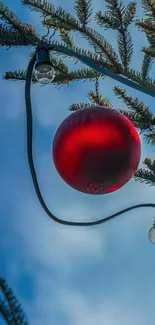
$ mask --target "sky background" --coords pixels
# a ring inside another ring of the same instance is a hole
[[[91,228],[75,228],[65,227],[54,223],[44,212],[37,199],[33,186],[28,165],[26,151],[26,120],[24,96],[24,83],[3,80],[2,76],[6,71],[18,69],[26,69],[29,59],[29,54],[32,49],[16,48],[7,51],[1,47],[0,52],[0,94],[1,98],[0,113],[0,146],[1,150],[0,165],[0,276],[5,278],[23,306],[28,320],[31,325],[135,325],[154,325],[155,293],[154,263],[155,247],[148,241],[148,231],[152,224],[155,213],[152,208],[135,210],[121,216],[117,219],[105,224]],[[51,85],[44,87],[38,85],[32,86],[32,97],[34,121],[34,151],[36,170],[43,195],[48,206],[54,214],[63,219],[82,221],[100,219],[134,204],[154,202],[154,188],[131,180],[121,189],[111,194],[100,196],[86,195],[71,188],[59,177],[52,160],[52,143],[54,135],[59,125],[70,113],[68,108],[72,103],[87,102],[87,91],[94,89],[94,84],[88,81],[84,83],[76,82],[58,89]],[[22,21],[34,25],[41,36],[46,34],[46,30],[42,28],[40,14],[32,12],[18,0],[6,0],[2,2],[13,10]],[[131,25],[135,50],[131,66],[138,71],[141,66],[142,58],[141,47],[147,44],[144,34],[137,31],[135,27]],[[113,87],[120,84],[106,77],[100,84],[100,92],[111,100],[114,107],[119,108],[125,108],[123,102],[115,97]],[[134,96],[143,101],[154,112],[154,99],[130,88],[126,87],[128,95]],[[74,0],[52,0],[53,5],[61,6],[73,14]],[[145,157],[154,157],[154,148],[142,140],[142,154],[140,166]],[[117,41],[115,32],[101,30],[97,28],[113,45],[116,51]],[[75,40],[78,46],[89,48],[89,44],[75,33]],[[93,0],[94,11],[105,8],[105,2],[101,0]],[[143,13],[139,0],[137,14],[141,17]],[[71,68],[75,68],[71,61],[67,59]],[[91,27],[96,28],[95,22],[91,22]],[[0,325],[5,324],[0,317]]]

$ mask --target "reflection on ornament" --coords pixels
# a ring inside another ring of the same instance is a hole
[[[53,143],[53,159],[57,170],[59,174],[65,182],[76,190],[89,194],[104,194],[113,192],[119,189],[130,180],[137,168],[140,160],[141,148],[140,138],[136,129],[130,120],[115,110],[105,107],[92,106],[93,107],[82,109],[68,116],[60,125],[55,135]]]

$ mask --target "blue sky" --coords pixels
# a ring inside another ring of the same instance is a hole
[[[61,325],[132,325],[154,325],[155,296],[154,261],[155,247],[148,240],[148,231],[152,224],[155,213],[152,209],[141,209],[130,212],[109,223],[91,228],[69,228],[56,224],[47,217],[41,207],[36,197],[29,170],[26,153],[26,121],[24,95],[24,83],[7,81],[0,79],[1,97],[0,122],[0,145],[1,149],[0,170],[0,276],[5,277],[23,306],[30,324],[35,325],[48,325],[52,324]],[[53,86],[40,87],[39,85],[32,86],[32,98],[35,130],[34,131],[34,150],[36,169],[41,189],[46,202],[51,211],[63,219],[76,220],[95,220],[103,217],[134,204],[154,202],[154,188],[134,181],[133,179],[120,190],[104,196],[89,196],[74,190],[64,183],[55,170],[51,152],[53,137],[59,125],[70,113],[68,109],[69,105],[76,102],[87,101],[86,95],[89,90],[94,88],[93,84],[89,82],[84,83],[76,82],[67,87],[57,89]],[[1,47],[0,52],[0,70],[1,76],[8,70],[27,68],[31,49],[12,49],[7,51]],[[16,4],[11,0],[5,0],[4,4],[9,6],[18,16],[22,20],[35,26],[41,35],[47,32],[41,27],[40,14],[30,12],[27,8],[21,5],[20,0],[16,0]],[[142,59],[141,47],[147,43],[144,35],[131,26],[135,48],[132,67],[140,70]],[[114,107],[119,108],[125,107],[122,101],[117,99],[112,90],[114,86],[120,84],[106,77],[100,85],[100,92],[111,100]],[[153,98],[126,87],[128,94],[140,98],[154,112]],[[153,147],[145,143],[142,138],[142,150],[141,165],[144,157],[153,157]],[[73,0],[60,1],[53,0],[53,4],[62,6],[73,14]],[[117,41],[115,32],[103,31],[104,35],[113,45],[116,50]],[[104,0],[93,0],[93,6],[94,10],[105,8]],[[75,34],[75,39],[78,46],[89,47],[88,43]],[[138,1],[138,14],[142,16],[141,2]],[[0,325],[5,324],[0,317]],[[74,67],[69,59],[70,67]],[[95,27],[94,23],[90,26]]]

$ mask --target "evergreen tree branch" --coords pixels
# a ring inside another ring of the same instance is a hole
[[[118,30],[119,28],[119,24],[118,26],[117,21],[114,20],[108,12],[105,12],[103,15],[100,9],[97,13],[96,11],[95,17],[94,17],[97,23],[100,27],[105,27],[103,28],[108,29],[110,28],[114,30]]]
[[[153,160],[150,158],[145,158],[143,164],[145,164],[146,167],[151,171],[155,173],[155,160]]]
[[[45,16],[46,15],[50,17],[51,18],[44,19],[43,24],[44,25],[50,28],[58,28],[62,29],[62,28],[68,31],[75,31],[80,32],[83,36],[84,37],[91,42],[95,43],[97,47],[99,47],[100,51],[102,51],[102,56],[103,56],[116,68],[116,66],[119,73],[120,71],[120,66],[118,61],[117,56],[112,47],[103,37],[89,28],[82,28],[80,23],[71,15],[67,13],[61,8],[60,7],[56,9],[53,5],[44,0],[22,0],[22,3],[28,5],[28,7],[32,10],[40,12]]]
[[[109,99],[106,99],[108,98],[102,96],[102,94],[98,94],[98,95],[97,97],[94,91],[91,91],[88,93],[88,97],[92,104],[95,105],[101,106],[108,107],[112,108],[113,106]]]
[[[142,68],[142,76],[143,80],[147,79],[149,75],[150,70],[151,70],[154,59],[147,55],[146,54],[145,52],[143,59]]]
[[[143,77],[141,73],[136,72],[132,69],[125,71],[121,71],[121,74],[124,75],[130,79],[151,89],[154,90],[155,90],[155,81],[152,81],[152,79],[148,77],[145,79],[143,79]],[[116,73],[120,73],[118,71],[118,67],[113,66],[104,61],[102,61],[98,55],[94,54],[90,51],[80,49],[76,47],[74,50],[81,55],[83,55],[85,56],[93,62],[110,70]],[[55,45],[55,50],[57,49],[57,51],[61,53],[65,54],[65,49],[58,49],[57,48],[57,44],[61,44],[62,43],[54,42],[53,41],[53,45]],[[66,54],[68,56],[70,56],[67,52]],[[71,57],[74,59],[72,56],[71,54]],[[77,59],[76,60],[77,62]]]
[[[7,301],[10,312],[10,314],[12,319],[11,320],[14,325],[18,325],[19,323],[23,325],[28,325],[27,320],[26,322],[25,317],[21,307],[18,302],[11,288],[9,288],[5,280],[1,278],[0,279],[0,288],[3,294],[6,301]],[[3,313],[5,308],[3,304]],[[6,310],[7,312],[7,309]]]
[[[117,70],[117,67],[114,66],[110,64],[105,61],[102,60],[99,55],[92,52],[88,50],[81,49],[81,48],[76,47],[72,49],[79,54],[86,57],[94,63],[95,63],[108,69],[114,72],[118,71]],[[76,58],[75,58],[71,55],[65,51],[65,48],[63,49],[58,48],[57,45],[63,45],[64,47],[64,44],[56,41],[54,41],[50,44],[53,44],[53,52],[55,52],[55,54],[60,53],[58,54],[62,54],[66,57],[70,57],[77,62],[79,61],[81,64],[81,61]]]
[[[27,5],[30,10],[37,12],[39,12],[45,17],[49,16],[52,21],[52,19],[54,20],[61,23],[69,30],[75,29],[80,31],[82,29],[80,24],[72,15],[68,13],[63,9],[59,7],[56,9],[54,5],[45,0],[22,0],[23,5]],[[63,27],[61,24],[61,28]]]
[[[130,79],[140,84],[145,86],[150,89],[155,90],[155,81],[153,80],[149,77],[146,78],[148,79],[143,79],[143,77],[141,73],[137,72],[136,73],[133,69],[129,69],[131,70],[127,70],[125,73],[125,76]]]
[[[26,44],[29,45],[29,42],[36,41],[37,43],[40,39],[40,38],[36,31],[34,27],[28,24],[25,24],[16,17],[13,12],[8,9],[8,7],[4,7],[3,3],[1,1],[0,3],[0,19],[5,21],[6,24],[19,33],[24,39]]]
[[[0,299],[0,314],[5,321],[7,323],[5,324],[12,325],[12,319],[11,314],[8,307],[7,306],[4,301],[5,300]]]
[[[146,142],[152,144],[150,145],[155,145],[155,127],[154,130],[152,133],[146,134],[144,135],[144,139]]]
[[[92,14],[93,11],[91,7],[92,5],[92,0],[75,0],[75,9],[77,17],[79,21],[82,26],[82,27],[84,30],[89,22],[90,22]]]
[[[153,20],[149,19],[142,19],[140,20],[136,20],[135,24],[137,27],[139,31],[144,32],[149,35],[151,35],[151,37],[155,35],[155,22]]]
[[[100,54],[100,58],[103,57],[103,60],[112,65],[114,70],[118,72],[116,73],[121,73],[123,69],[122,68],[117,55],[110,43],[101,35],[97,32],[91,29],[92,28],[87,28],[83,33],[84,37],[87,39],[91,46],[92,46],[95,48],[95,52],[97,52]]]
[[[128,25],[132,22],[135,13],[136,7],[136,3],[130,3],[127,7],[126,9],[121,0],[119,3],[118,0],[106,0],[109,11],[104,14],[106,15],[102,15],[101,11],[97,12],[96,15],[96,19],[99,24],[99,25],[104,26],[107,28],[117,29],[118,33],[118,42],[117,40],[120,57],[123,65],[124,70],[128,70],[127,69],[131,61],[133,53],[133,46],[132,39],[129,32],[127,30]]]
[[[145,11],[145,15],[151,17],[151,18],[155,18],[155,4],[154,0],[142,0],[142,6]]]
[[[61,39],[65,44],[65,45],[71,49],[74,49],[75,47],[76,46],[73,38],[69,31],[66,31],[66,30],[62,28],[63,29],[59,29],[59,34],[61,38]]]
[[[119,60],[117,55],[114,51],[110,43],[103,37],[98,33],[90,28],[85,28],[85,30],[84,30],[81,28],[75,29],[73,26],[72,29],[70,27],[70,31],[77,31],[81,33],[85,39],[89,42],[91,46],[95,47],[95,51],[101,54],[100,57],[100,59],[102,55],[103,60],[112,65],[116,72],[117,71],[119,74],[122,70],[121,65],[120,66]],[[69,30],[68,26],[66,29],[66,25],[61,23],[62,22],[57,21],[54,19],[49,18],[44,21],[44,25],[49,27],[63,29],[68,31]]]
[[[125,70],[125,72],[128,68],[130,63],[131,63],[133,52],[133,44],[132,39],[129,32],[126,30],[122,29],[122,30],[118,32],[118,40],[117,40],[119,52],[122,62],[123,66]]]
[[[3,77],[3,79],[7,80],[18,81],[25,81],[26,79],[26,70],[20,70],[18,71],[7,71]],[[32,77],[31,84],[33,84],[37,83],[37,79],[36,79],[33,74]]]
[[[110,101],[110,100],[105,97],[104,97],[100,94],[96,95],[94,91],[90,91],[88,94],[88,99],[92,102],[90,103],[83,103],[73,104],[69,106],[69,110],[74,111],[81,109],[88,108],[86,107],[91,107],[92,105],[108,107],[112,108],[113,107]]]
[[[114,30],[120,30],[120,25],[118,22],[118,20],[113,19],[113,15],[111,15],[111,13],[106,11],[103,15],[100,9],[95,15],[95,19],[100,27],[104,27],[106,29],[110,28]],[[136,2],[132,2],[128,4],[126,9],[125,9],[123,17],[123,26],[125,30],[126,30],[128,26],[132,23],[136,12]]]
[[[137,4],[136,2],[130,2],[127,6],[124,13],[123,18],[123,25],[125,29],[126,30],[129,25],[133,22],[136,12],[136,8]]]
[[[131,96],[127,96],[126,90],[118,87],[114,87],[114,91],[117,97],[122,99],[127,106],[133,111],[131,112],[123,110],[118,110],[130,119],[135,125],[138,128],[143,132],[145,131],[143,130],[153,131],[153,130],[155,123],[154,118],[153,120],[153,115],[148,106],[145,106],[143,102],[139,102],[137,98],[133,99],[133,97]]]
[[[11,28],[7,26],[0,24],[0,46],[28,46],[26,45],[33,46],[37,46],[38,42],[36,40],[32,39],[28,41],[25,41],[25,38],[22,36],[16,31],[15,31]]]
[[[78,81],[83,80],[81,81],[91,80],[91,81],[96,79],[96,77],[98,77],[102,78],[103,76],[94,71],[94,70],[86,68],[87,69],[83,69],[75,70],[70,72],[66,75],[63,73],[58,74],[53,81],[54,84],[60,85],[69,84],[71,82]]]
[[[135,181],[138,181],[142,183],[145,183],[151,186],[155,186],[155,173],[141,168],[139,169],[135,172],[134,177]]]
[[[149,47],[148,48],[144,47],[143,46],[142,50],[146,55],[152,58],[155,58],[155,48]]]
[[[69,106],[69,110],[71,111],[75,111],[90,107],[92,105],[89,103],[79,103],[77,104],[73,104]]]
[[[97,79],[95,78],[100,76],[102,78],[104,77],[102,76],[93,70],[91,69],[82,69],[76,70],[69,72],[70,71],[65,71],[65,69],[61,69],[61,71],[59,67],[59,73],[57,73],[52,83],[56,85],[63,85],[68,84],[71,82],[83,80],[83,81]],[[5,73],[4,79],[9,80],[16,80],[25,81],[26,79],[26,71],[24,70],[22,70],[17,71],[9,71]],[[33,73],[32,80],[32,84],[34,84],[38,82],[36,79],[34,74]]]

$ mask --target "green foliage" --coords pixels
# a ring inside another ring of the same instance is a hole
[[[4,298],[3,301],[1,298],[0,301],[0,313],[1,315],[8,325],[28,325],[28,323],[25,318],[25,316],[21,307],[21,306],[17,300],[11,288],[10,289],[5,279],[1,278],[0,279],[0,290]]]
[[[151,70],[154,59],[153,58],[149,56],[145,53],[144,56],[142,66],[142,76],[143,80],[146,80],[148,78],[150,70]]]
[[[12,30],[14,30],[16,32],[22,37],[25,44],[23,45],[27,45],[32,44],[29,42],[34,42],[35,40],[35,46],[40,39],[34,27],[28,24],[25,24],[19,20],[13,12],[8,9],[8,7],[4,7],[3,3],[1,1],[0,4],[0,19],[4,21],[6,25],[6,27],[10,27],[7,30],[9,36],[9,30],[11,35]],[[4,31],[4,26],[2,26],[2,27]]]
[[[84,30],[86,27],[86,26],[90,21],[91,20],[93,11],[91,7],[92,5],[92,0],[75,0],[75,9],[77,17],[79,21],[83,28]]]
[[[135,125],[141,132],[141,133],[145,131],[152,132],[154,132],[155,122],[153,115],[148,106],[145,106],[144,103],[139,101],[138,98],[134,98],[131,96],[127,96],[126,90],[118,87],[115,87],[114,90],[115,93],[118,98],[121,98],[131,111],[119,110],[122,113],[128,117]]]
[[[155,186],[155,172],[149,171],[145,169],[139,168],[141,169],[139,169],[136,171],[134,176],[135,180],[140,182],[142,183],[146,182],[144,183],[151,186]]]
[[[26,43],[25,40],[20,34],[10,27],[0,24],[0,46],[25,46],[27,45],[27,41]],[[34,45],[38,44],[36,43],[36,41]]]
[[[127,29],[133,20],[136,10],[136,3],[132,2],[128,4],[127,8],[126,9],[124,5],[121,0],[119,4],[117,0],[107,0],[105,1],[109,4],[107,6],[108,10],[103,15],[100,10],[97,12],[95,17],[98,24],[106,29],[110,28],[116,30],[117,30],[118,34],[117,42],[118,44],[118,48],[120,56],[124,69],[127,70],[131,61],[133,53],[133,44],[132,39],[128,30]]]
[[[154,0],[142,0],[142,6],[145,11],[145,15],[151,17],[149,18],[154,18],[155,16],[155,4]]]
[[[73,49],[75,48],[75,43],[73,38],[69,31],[67,31],[64,29],[59,29],[59,32],[61,39],[65,44],[68,48]]]

